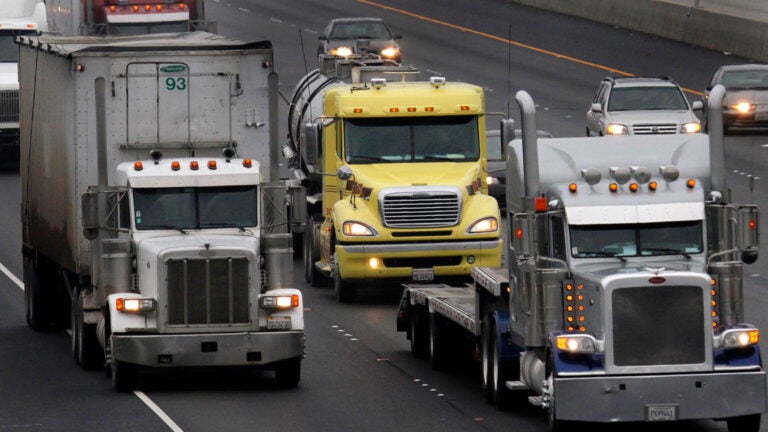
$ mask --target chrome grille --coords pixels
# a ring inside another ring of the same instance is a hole
[[[618,289],[613,292],[612,299],[613,323],[613,342],[614,364],[622,367],[635,366],[698,364],[705,361],[705,332],[702,288],[694,286],[661,286],[655,287],[643,286]]]
[[[172,259],[167,262],[167,305],[169,325],[222,324],[249,323],[248,274],[248,260],[244,258],[217,258],[215,259]]]
[[[635,135],[658,134],[675,134],[678,130],[678,126],[675,124],[637,124],[633,126],[633,132]]]
[[[0,122],[19,122],[19,90],[4,90],[0,92]]]
[[[381,201],[381,208],[384,224],[389,227],[402,228],[445,227],[458,224],[461,210],[461,203],[460,194],[453,190],[407,190],[403,191],[384,192]]]

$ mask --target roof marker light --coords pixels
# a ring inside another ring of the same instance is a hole
[[[610,191],[613,192],[617,192],[618,190],[618,184],[614,182],[615,183],[610,183],[609,188]]]
[[[197,170],[199,169],[199,165],[198,161],[191,161],[190,164],[190,169],[193,170]]]
[[[690,189],[694,188],[696,185],[696,180],[694,179],[688,179],[686,183],[686,186]]]
[[[657,189],[658,185],[658,183],[654,181],[651,181],[649,184],[649,190],[654,191]]]
[[[426,108],[425,106],[425,112],[434,112],[435,108],[431,106],[427,106]]]
[[[630,182],[629,188],[631,192],[637,192],[639,188],[639,187],[638,183],[632,182],[631,184]]]
[[[243,160],[243,166],[247,168],[251,168],[252,166],[252,160],[253,159],[247,158]]]
[[[568,187],[570,192],[575,193],[577,191],[578,187],[576,183],[570,183]]]
[[[180,162],[178,161],[172,161],[171,163],[171,167],[173,171],[177,171],[180,170]]]
[[[143,164],[141,161],[138,161],[134,162],[134,170],[137,171],[142,171],[143,169]]]
[[[209,160],[207,164],[208,168],[211,170],[216,170],[217,168],[217,162],[214,160]]]

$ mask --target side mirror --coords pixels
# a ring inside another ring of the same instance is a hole
[[[304,126],[305,138],[305,148],[304,153],[306,164],[314,164],[318,163],[319,155],[319,150],[321,143],[321,130],[322,126],[320,124],[308,123]]]
[[[742,261],[747,264],[753,263],[758,259],[759,241],[759,210],[757,206],[751,205],[747,205],[739,208],[738,213],[739,237],[739,248],[742,252]]]
[[[592,103],[590,109],[591,111],[596,112],[602,112],[602,107],[600,103]]]
[[[517,213],[512,217],[511,236],[511,243],[517,257],[519,258],[528,257],[532,257],[535,249],[534,242],[534,235],[535,231],[534,222],[534,214],[530,213]]]
[[[509,142],[515,139],[515,123],[513,119],[502,119],[500,125],[500,141],[499,145],[501,146],[501,159],[506,161],[506,149]]]
[[[98,202],[98,193],[91,191],[81,194],[81,211],[83,235],[87,240],[93,240],[97,238],[99,233]]]
[[[697,111],[703,111],[704,107],[704,105],[702,101],[701,100],[697,100],[692,103],[692,110]]]

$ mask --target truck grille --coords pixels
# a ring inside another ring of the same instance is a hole
[[[0,122],[19,122],[19,90],[4,90],[0,92]]]
[[[249,323],[248,272],[248,260],[244,258],[219,258],[215,259],[172,259],[167,262],[168,312],[168,325],[221,324]]]
[[[381,206],[384,224],[389,227],[404,228],[447,227],[458,224],[461,210],[461,201],[459,192],[449,190],[411,190],[385,193],[381,199]]]
[[[612,296],[614,365],[623,367],[635,366],[698,364],[705,362],[705,332],[702,288],[694,286],[659,286],[653,287],[643,286],[615,290]]]
[[[633,132],[635,135],[658,134],[676,134],[678,130],[678,126],[675,124],[637,124],[633,126]]]

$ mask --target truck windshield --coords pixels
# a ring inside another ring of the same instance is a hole
[[[622,225],[586,225],[570,226],[571,255],[575,258],[588,258],[610,256],[622,257],[668,255],[673,254],[686,256],[703,252],[702,221],[685,221],[684,222]]]
[[[382,118],[346,119],[344,123],[345,159],[347,163],[356,164],[398,162],[417,162],[450,161],[458,162],[475,161],[480,158],[480,151],[477,120],[476,116],[453,116],[449,117]]]
[[[180,230],[191,229],[238,227],[240,228],[257,226],[257,186],[229,186],[200,188],[189,187],[148,189],[133,189],[134,219],[137,230],[176,229]]]

